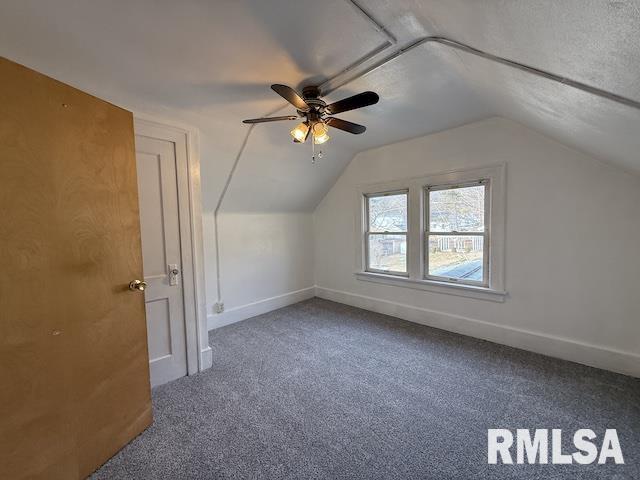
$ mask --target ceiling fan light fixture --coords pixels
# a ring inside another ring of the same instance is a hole
[[[313,142],[318,145],[324,143],[330,139],[328,132],[328,126],[321,122],[317,122],[319,123],[314,124],[312,128],[313,138]]]
[[[309,128],[306,122],[302,122],[293,129],[290,133],[293,138],[295,142],[303,143],[306,139],[309,132]]]

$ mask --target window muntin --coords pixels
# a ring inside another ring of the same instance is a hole
[[[364,195],[365,207],[365,234],[364,243],[366,255],[366,270],[372,272],[387,273],[406,276],[408,271],[407,266],[407,233],[408,211],[408,190],[368,194]]]
[[[435,185],[426,187],[424,196],[426,217],[425,226],[425,278],[438,281],[489,287],[489,231],[486,227],[488,222],[489,194],[489,180],[480,180],[456,185]]]

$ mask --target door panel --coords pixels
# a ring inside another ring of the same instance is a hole
[[[0,397],[0,478],[26,478],[69,479],[86,477],[152,422],[143,295],[128,290],[128,282],[142,275],[142,265],[132,117],[131,113],[0,57],[0,243],[6,275],[0,275]]]
[[[164,228],[162,200],[162,182],[161,159],[159,155],[137,152],[138,172],[139,199],[149,202],[150,207],[141,213],[141,232],[144,244],[143,267],[145,275],[150,276],[165,275],[167,262],[165,251]]]
[[[148,285],[145,294],[151,385],[155,386],[183,376],[187,374],[184,301],[181,277],[181,246],[175,146],[173,142],[137,135],[136,140],[136,151],[144,269],[144,278]],[[174,276],[170,271],[174,269],[178,271]]]
[[[146,302],[147,320],[154,322],[150,326],[148,323],[148,333],[149,354],[150,360],[164,357],[172,353],[171,341],[170,310],[169,302],[167,298],[161,298],[156,300]]]

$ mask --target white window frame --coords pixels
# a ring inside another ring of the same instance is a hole
[[[491,190],[491,183],[490,179],[482,178],[475,180],[461,183],[426,185],[423,189],[423,199],[425,215],[424,223],[425,227],[423,244],[424,256],[424,279],[457,284],[473,285],[488,288],[490,285],[490,266],[491,246],[490,223],[491,210],[490,206]],[[430,231],[430,193],[436,191],[449,190],[468,187],[481,186],[485,187],[484,198],[484,227],[482,232],[436,231]],[[430,275],[428,270],[429,260],[429,236],[468,236],[483,236],[483,280],[479,281],[434,275]]]
[[[464,169],[380,183],[357,186],[356,237],[356,250],[355,275],[358,280],[382,284],[491,301],[503,302],[507,296],[504,279],[504,251],[506,196],[506,166],[502,164],[483,167]],[[487,281],[479,285],[466,282],[453,282],[426,276],[426,236],[428,215],[426,211],[428,204],[424,199],[426,190],[429,186],[462,185],[470,183],[485,180],[490,186],[485,198],[485,230],[488,240],[485,245]],[[365,201],[366,195],[388,192],[408,191],[407,255],[407,275],[401,275],[379,271],[367,271],[368,264],[365,243],[368,226]]]
[[[363,194],[365,222],[364,233],[365,271],[372,273],[377,273],[404,277],[408,277],[408,257],[406,262],[407,267],[406,272],[392,271],[369,268],[369,240],[372,235],[404,235],[408,246],[409,214],[409,193],[408,189],[395,190]],[[395,195],[407,195],[407,231],[396,231],[370,232],[369,199],[379,197],[392,196]]]

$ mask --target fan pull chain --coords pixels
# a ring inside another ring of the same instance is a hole
[[[318,159],[318,160],[323,158],[323,153],[321,149],[316,156],[315,151],[315,143],[312,138],[311,142],[312,148],[312,164],[314,164],[316,163],[316,159]]]

